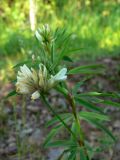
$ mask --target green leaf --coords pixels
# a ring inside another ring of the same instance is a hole
[[[79,149],[80,153],[80,160],[88,160],[88,159],[85,153],[85,149],[82,147]]]
[[[103,93],[95,92],[90,92],[86,93],[82,93],[78,95],[80,96],[101,96],[102,94]]]
[[[84,48],[77,48],[79,49],[75,49],[67,50],[65,54],[68,55],[76,54],[81,52],[82,49],[86,49]]]
[[[26,60],[28,61],[24,61],[19,63],[12,67],[15,68],[16,68],[21,66],[25,64],[27,64],[31,67],[35,67],[34,68],[37,66],[38,68],[38,64],[41,62],[39,60],[35,60],[34,62],[31,60]]]
[[[78,125],[77,127],[76,122],[73,121],[71,129],[76,135],[77,138],[79,133]],[[74,138],[71,134],[71,140],[75,140],[72,138]]]
[[[53,64],[54,61],[54,42],[51,47],[51,60]]]
[[[73,60],[68,56],[64,56],[63,59],[64,61],[73,62]]]
[[[66,41],[65,46],[62,50],[58,55],[56,59],[56,61],[54,65],[53,64],[53,69],[58,66],[58,65],[61,61],[65,55],[65,52],[67,43]]]
[[[19,63],[12,67],[15,68],[16,68],[25,64],[27,64],[31,63],[31,60],[25,60],[27,61],[23,61]]]
[[[58,87],[57,85],[56,90],[61,93],[66,97],[68,96],[68,90],[63,87],[59,86]]]
[[[52,129],[48,135],[47,136],[45,140],[43,145],[46,146],[48,142],[49,143],[50,142],[54,135],[55,136],[56,135],[59,130],[60,129]]]
[[[100,96],[105,97],[112,97],[119,98],[120,97],[119,94],[115,93],[107,93],[93,92],[89,92],[85,93],[82,93],[78,95],[82,97],[87,96],[97,96],[100,97],[98,96],[102,97]]]
[[[79,90],[77,89],[81,87],[80,86],[84,84],[84,81],[81,81],[76,84],[75,85],[73,89],[72,90],[73,95],[77,93],[76,92]]]
[[[98,128],[105,132],[108,136],[110,136],[112,140],[116,141],[116,140],[112,133],[111,134],[111,130],[110,132],[109,129],[105,128],[107,127],[103,125],[99,122],[95,120],[88,118],[90,119],[86,118],[87,121],[94,125]]]
[[[56,117],[55,117],[53,118],[46,123],[46,127],[48,127],[57,123],[61,121]],[[66,114],[61,114],[59,115],[64,122],[67,118],[68,119],[70,120],[72,118],[72,114],[70,113],[64,113]]]
[[[57,159],[58,160],[62,160],[63,156],[68,152],[68,150],[64,150]]]
[[[80,66],[70,70],[68,73],[69,74],[96,74],[104,72],[103,71],[103,65],[87,65],[85,66]]]
[[[71,150],[70,156],[69,154],[68,160],[76,160],[76,152],[78,151],[74,150],[72,152]]]
[[[99,108],[93,104],[87,101],[86,101],[83,99],[77,96],[75,98],[78,103],[90,110],[98,112],[103,113],[102,109],[100,108]]]
[[[75,94],[80,95],[82,94],[78,94],[77,93],[78,90],[85,82],[86,81],[90,78],[92,77],[90,76],[83,78],[80,82],[76,83],[72,89],[72,92],[74,96]]]
[[[82,118],[95,119],[97,119],[103,121],[109,121],[110,120],[108,116],[96,113],[92,112],[86,112],[82,111],[80,112],[79,113],[79,117]]]
[[[54,63],[55,62],[53,66],[52,65],[52,69],[56,68],[59,64],[61,61],[62,59],[63,61],[63,57],[66,56],[67,52],[66,54],[66,50],[68,50],[68,48],[70,34],[68,35],[67,33],[66,35],[66,30],[64,29],[60,30],[62,29],[58,29],[55,34],[55,52],[56,54],[55,59]]]
[[[106,100],[105,100],[101,103],[115,107],[119,107],[120,109],[120,103],[115,102]]]
[[[86,97],[86,98],[89,102],[90,100],[92,104],[93,103],[99,104],[103,102],[104,100],[99,98],[93,97]]]
[[[17,95],[17,94],[16,90],[14,90],[9,93],[8,94],[5,98],[9,98],[9,97]]]
[[[46,147],[74,147],[76,145],[71,142],[69,141],[71,140],[57,140],[46,144],[45,148]]]

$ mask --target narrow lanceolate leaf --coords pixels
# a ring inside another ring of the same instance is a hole
[[[51,142],[45,145],[47,146],[44,147],[75,147],[75,145],[74,144],[69,141],[71,140],[58,140]]]
[[[54,61],[54,42],[51,47],[51,60],[53,64]]]
[[[81,52],[81,50],[85,49],[83,48],[77,48],[79,49],[74,49],[68,50],[66,51],[66,55],[76,54]]]
[[[89,80],[91,77],[92,76],[88,76],[80,80],[80,82],[77,82],[72,89],[72,91],[73,95],[78,94],[76,95],[80,96],[82,95],[77,93],[77,92],[80,87],[85,83],[85,81]]]
[[[93,97],[91,96],[104,97],[112,97],[119,98],[120,97],[119,94],[115,93],[107,93],[93,92],[86,92],[88,93],[83,93],[79,94],[79,96],[84,97],[84,96],[88,96]]]
[[[73,62],[73,61],[69,56],[65,56],[64,55],[63,60],[69,62]]]
[[[16,90],[14,90],[9,93],[8,94],[5,98],[9,98],[9,97],[17,95],[17,94]]]
[[[85,149],[82,147],[79,149],[80,153],[80,160],[88,160],[88,158],[85,153]]]
[[[68,160],[76,160],[76,152],[78,151],[74,150],[72,152],[71,150],[70,156],[69,154]]]
[[[93,74],[102,73],[103,71],[103,65],[87,65],[85,66],[80,66],[70,70],[68,73],[69,74]]]
[[[47,136],[45,140],[43,145],[46,146],[46,144],[48,144],[57,133],[59,130],[60,129],[52,129],[48,135]]]
[[[46,123],[46,127],[48,127],[57,123],[61,121],[56,117],[55,117],[53,118]],[[61,114],[59,115],[64,121],[68,119],[70,120],[72,118],[72,114],[70,113],[64,113],[66,114]]]
[[[64,156],[69,150],[64,150],[56,160],[62,160],[62,159]]]
[[[16,68],[25,64],[27,64],[31,63],[31,60],[25,60],[27,61],[23,61],[13,66],[13,68]]]
[[[82,93],[78,95],[82,97],[83,95],[83,97],[86,96],[101,96],[102,94],[103,93],[95,92],[89,92],[85,93]]]
[[[78,103],[84,107],[90,110],[97,112],[103,113],[102,109],[87,101],[77,96],[75,98]]]
[[[103,121],[109,121],[110,120],[108,116],[105,115],[92,112],[86,112],[82,111],[79,113],[79,117],[84,119],[85,118],[91,119],[95,119]]]
[[[84,81],[81,81],[77,83],[72,90],[73,95],[75,95],[76,94],[78,90],[81,86],[82,85],[84,84]]]
[[[105,99],[102,103],[107,105],[115,107],[119,107],[120,109],[120,103],[115,102],[106,100]]]
[[[115,138],[109,129],[105,128],[107,127],[105,126],[99,122],[95,120],[88,118],[86,118],[86,120],[95,126],[103,131],[105,132],[103,133],[105,133],[113,139],[111,140],[115,140],[113,141],[117,140]]]

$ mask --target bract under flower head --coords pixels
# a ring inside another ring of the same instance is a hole
[[[16,87],[17,92],[23,94],[32,94],[31,98],[34,99],[36,99],[40,97],[40,92],[46,92],[50,89],[52,88],[58,83],[67,79],[67,74],[66,76],[67,70],[66,68],[61,69],[55,76],[49,74],[45,65],[41,64],[39,66],[39,70],[37,71],[32,68],[30,70],[24,63],[24,65],[20,67],[20,71],[18,71]]]

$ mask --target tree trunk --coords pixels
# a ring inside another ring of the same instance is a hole
[[[35,0],[29,0],[30,6],[29,19],[30,17],[30,27],[32,31],[34,31],[36,27],[36,13]]]

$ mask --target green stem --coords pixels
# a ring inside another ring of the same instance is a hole
[[[83,133],[81,128],[80,123],[76,110],[75,103],[74,99],[71,94],[68,94],[68,100],[71,106],[72,110],[76,123],[77,126],[79,131],[79,137],[80,135],[79,140],[80,146],[83,146],[84,142],[83,144],[84,141],[84,138]]]
[[[75,134],[74,135],[74,131],[73,133],[72,131],[69,127],[62,119],[54,110],[47,100],[46,99],[44,95],[42,94],[41,93],[41,97],[44,103],[55,116],[61,121],[68,131],[72,134],[76,141],[77,138]]]
[[[84,138],[82,129],[80,123],[77,113],[75,103],[74,98],[69,92],[68,95],[68,100],[72,109],[73,114],[75,119],[78,130],[79,136],[79,142],[78,140],[80,147],[83,147],[84,149],[87,160],[89,160],[89,158],[84,142]]]

